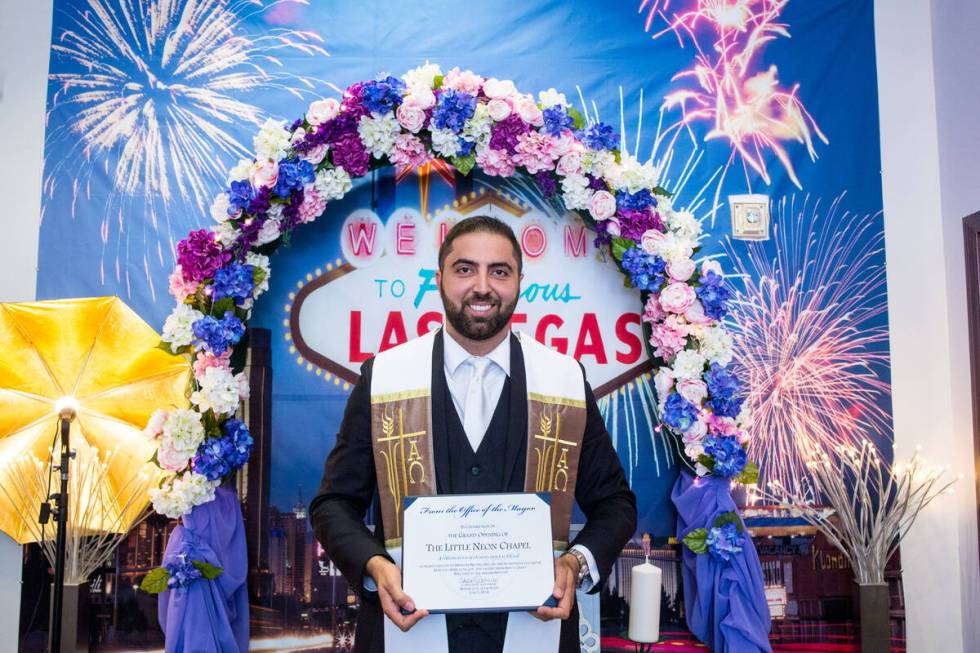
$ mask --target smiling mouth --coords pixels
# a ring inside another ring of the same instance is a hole
[[[467,306],[472,313],[476,315],[488,315],[496,306],[496,304],[488,302],[482,303],[477,303],[468,303]]]

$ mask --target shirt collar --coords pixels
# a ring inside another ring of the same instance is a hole
[[[473,355],[466,351],[445,329],[443,333],[444,349],[444,365],[450,375],[454,376],[459,366]],[[510,357],[511,341],[509,332],[507,336],[491,351],[485,357],[501,368],[508,377],[510,373]]]

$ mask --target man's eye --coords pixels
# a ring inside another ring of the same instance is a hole
[[[497,269],[492,272],[495,276],[502,278],[504,278],[508,276],[508,272],[506,270],[502,269]]]
[[[470,268],[467,266],[460,266],[456,268],[457,272],[458,273],[462,274],[466,274],[470,272]]]

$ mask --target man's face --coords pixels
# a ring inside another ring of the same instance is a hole
[[[507,326],[516,307],[520,291],[520,273],[512,245],[505,236],[484,232],[473,232],[456,238],[437,278],[447,320],[457,333],[471,340],[479,341],[490,339]]]

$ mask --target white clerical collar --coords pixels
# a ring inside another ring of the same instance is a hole
[[[454,376],[458,366],[474,355],[467,352],[444,328],[443,332],[444,350],[444,361],[445,367],[449,374]],[[485,357],[500,367],[506,375],[510,376],[510,353],[511,347],[509,330],[508,335],[489,353]]]

